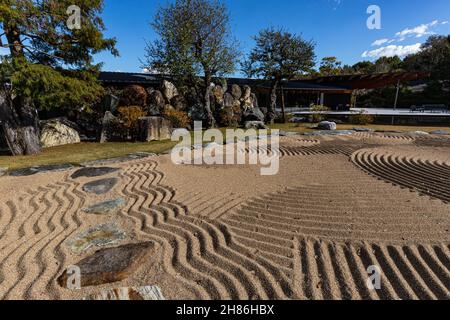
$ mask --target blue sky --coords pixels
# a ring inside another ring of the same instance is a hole
[[[294,33],[302,34],[305,39],[313,39],[317,43],[316,52],[319,60],[325,56],[336,56],[346,64],[352,64],[364,59],[375,59],[380,56],[398,53],[404,54],[418,50],[418,44],[423,43],[431,33],[450,34],[450,24],[445,22],[450,21],[450,0],[433,0],[429,1],[419,0],[224,0],[230,11],[232,32],[239,41],[241,49],[246,54],[253,46],[252,36],[257,34],[259,30],[268,26],[283,27]],[[159,5],[164,5],[168,0],[105,0],[105,8],[103,16],[107,29],[106,33],[107,37],[116,37],[121,57],[115,58],[105,52],[96,56],[96,61],[104,63],[104,70],[113,71],[136,72],[141,70],[140,60],[144,55],[145,39],[151,41],[155,36],[149,25]],[[378,5],[381,9],[381,30],[368,30],[366,23],[369,16],[366,12],[369,5]]]
[[[346,64],[352,64],[364,59],[375,59],[382,54],[405,53],[417,50],[417,43],[423,43],[431,33],[450,34],[450,24],[445,22],[450,21],[450,0],[425,1],[421,0],[323,0],[224,0],[230,11],[232,21],[231,25],[234,36],[239,40],[243,53],[248,52],[253,46],[252,38],[259,30],[268,26],[281,26],[292,32],[302,34],[305,39],[313,39],[317,43],[316,52],[319,60],[325,56],[336,56]],[[166,0],[105,0],[105,10],[103,15],[107,28],[107,35],[116,37],[121,57],[114,58],[107,54],[97,55],[97,60],[105,63],[103,70],[132,72],[141,71],[139,59],[144,56],[144,39],[151,41],[155,36],[149,25],[158,6],[166,4]],[[378,5],[381,10],[381,30],[369,30],[366,23],[369,16],[366,9],[371,5]],[[372,44],[378,40],[378,45]],[[403,35],[397,34],[403,31]]]

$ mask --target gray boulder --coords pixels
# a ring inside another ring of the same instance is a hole
[[[223,106],[224,104],[224,97],[225,93],[223,87],[219,85],[218,85],[214,87],[212,91],[215,101],[216,104],[219,105]]]
[[[238,100],[241,99],[242,95],[242,91],[240,87],[238,85],[234,84],[231,87],[231,93],[234,99]]]
[[[194,104],[190,109],[188,113],[189,117],[194,121],[206,121],[207,119],[207,114],[205,110],[204,111],[204,106],[201,104]]]
[[[165,106],[165,99],[163,94],[158,90],[152,90],[149,94],[149,106],[147,111],[150,116],[159,116],[163,114]]]
[[[180,95],[176,95],[178,96],[173,97],[171,101],[170,100],[170,105],[173,106],[174,109],[180,111],[185,111],[187,108],[187,103],[184,97]]]
[[[139,135],[140,141],[146,142],[155,141],[170,140],[172,133],[172,125],[170,121],[164,118],[160,117],[145,117],[139,119]]]
[[[244,108],[244,110],[242,114],[242,118],[244,122],[251,121],[257,121],[264,122],[265,117],[262,111],[257,107],[252,107],[254,108]]]
[[[259,106],[258,100],[256,95],[255,93],[251,93],[251,102],[254,108],[258,108]]]
[[[252,108],[253,106],[253,102],[251,90],[250,86],[246,85],[245,84],[243,94],[241,98],[242,105],[244,109],[247,108]]]
[[[170,102],[174,97],[179,95],[178,91],[174,84],[166,80],[164,80],[162,86],[162,92],[168,103],[170,103]]]
[[[102,130],[101,134],[100,143],[103,143],[108,142],[114,140],[117,136],[118,133],[115,129],[115,125],[117,124],[118,120],[111,112],[107,111],[103,119],[102,124]]]
[[[261,130],[259,129],[263,130],[268,129],[268,128],[263,121],[247,121],[244,126],[246,130],[252,129]]]
[[[41,134],[40,141],[43,148],[55,147],[64,145],[80,143],[81,141],[80,137],[77,131],[58,120],[46,121],[48,122],[43,123],[41,130]]]
[[[337,130],[337,124],[334,122],[324,121],[320,123],[319,124],[317,128],[320,130],[325,130],[332,131]]]

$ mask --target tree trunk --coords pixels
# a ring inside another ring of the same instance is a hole
[[[17,97],[14,101],[5,100],[2,104],[0,100],[0,124],[6,141],[13,156],[24,155],[31,155],[41,153],[41,147],[39,137],[39,121],[37,112],[30,100]]]
[[[32,102],[31,99],[20,96],[12,98],[12,93],[7,93],[8,96],[0,97],[0,128],[4,135],[7,143],[13,156],[24,155],[31,155],[41,153],[41,148],[39,136],[39,120],[37,111]],[[12,21],[4,21],[4,30],[13,60],[22,59],[24,55],[23,45],[21,41],[21,37],[20,28]]]
[[[276,114],[275,114],[277,102],[277,95],[278,81],[276,80],[274,81],[273,81],[271,90],[270,103],[266,117],[266,122],[269,124],[273,124]]]
[[[211,76],[207,75],[205,77],[205,98],[204,96],[205,104],[205,110],[207,114],[207,124],[208,128],[212,128],[216,126],[216,122],[213,114],[211,108]]]
[[[283,123],[286,123],[286,118],[285,103],[285,99],[283,86],[281,86],[281,100],[282,104],[281,102],[282,112],[282,117]]]

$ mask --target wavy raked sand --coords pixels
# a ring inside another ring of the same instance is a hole
[[[114,164],[122,170],[104,177],[117,177],[120,183],[104,196],[93,196],[84,192],[81,186],[98,178],[70,179],[72,172],[41,174],[29,177],[0,179],[0,298],[5,299],[79,299],[103,289],[130,286],[158,285],[167,299],[450,299],[450,139],[361,133],[350,136],[305,138],[301,137],[282,138],[280,150],[280,173],[275,176],[261,177],[258,166],[174,166],[168,155]],[[59,287],[56,280],[66,267],[95,252],[96,247],[81,255],[72,254],[66,241],[91,227],[111,221],[127,233],[127,239],[122,244],[153,240],[161,244],[161,251],[129,279],[119,283],[73,291]],[[87,215],[81,210],[95,203],[120,197],[126,199],[126,205],[117,216],[108,217]],[[367,268],[373,264],[382,270],[382,290],[369,290],[366,284],[368,277]],[[259,152],[248,147],[247,152]]]

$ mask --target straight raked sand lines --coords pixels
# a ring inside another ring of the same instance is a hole
[[[181,275],[190,286],[196,287],[196,291],[209,298],[219,299],[236,298],[240,299],[280,297],[284,296],[283,291],[266,279],[259,280],[258,278],[270,275],[265,269],[243,255],[235,253],[227,247],[224,237],[218,229],[205,222],[187,215],[185,207],[173,201],[174,191],[159,184],[164,176],[155,169],[155,163],[151,162],[123,172],[130,180],[123,193],[135,201],[128,211],[142,224],[141,229],[150,235],[157,236],[159,241],[166,243],[166,268],[175,275]],[[170,194],[170,197],[158,197],[158,193]],[[251,270],[246,270],[245,265],[250,265]]]
[[[286,192],[276,193],[250,200],[240,208],[220,219],[231,230],[233,239],[241,245],[256,249],[259,256],[278,266],[292,281],[293,290],[298,297],[313,299],[440,299],[449,297],[450,288],[448,284],[450,277],[447,261],[449,256],[445,246],[437,246],[442,250],[440,256],[415,244],[405,246],[393,245],[412,239],[421,242],[431,242],[438,243],[449,236],[436,225],[449,226],[449,216],[431,217],[434,211],[438,212],[443,209],[433,202],[417,199],[400,210],[383,207],[377,200],[381,196],[388,204],[391,197],[394,204],[398,195],[392,193],[389,188],[364,192],[351,195],[346,192],[345,181],[339,181],[339,185],[316,185],[294,188],[288,188]],[[367,268],[372,265],[380,265],[385,273],[384,284],[381,291],[375,292],[368,290],[365,282],[368,277]],[[350,195],[349,199],[329,197],[337,190]],[[309,235],[308,239],[299,241],[305,234]],[[354,176],[351,183],[360,184]],[[351,203],[359,205],[354,212]],[[403,255],[407,255],[406,261],[402,262]],[[389,240],[393,244],[385,244]]]
[[[379,299],[383,300],[396,299],[446,299],[450,298],[449,271],[445,272],[433,263],[422,258],[417,245],[400,246],[384,245],[376,245],[368,243],[338,243],[308,238],[300,241],[300,263],[304,277],[301,290],[307,298],[314,299]],[[380,266],[381,272],[381,290],[369,290],[366,283],[368,277],[367,268],[373,265]],[[426,254],[432,254],[433,249],[427,249]]]

